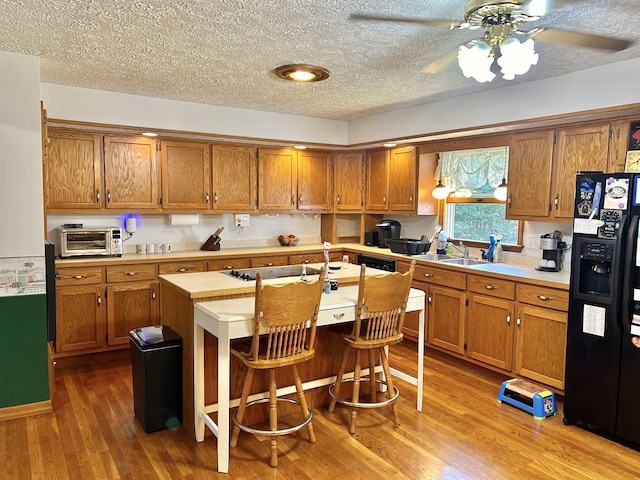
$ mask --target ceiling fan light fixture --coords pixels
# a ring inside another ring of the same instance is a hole
[[[458,50],[458,63],[465,77],[474,79],[481,83],[492,81],[495,75],[491,70],[494,58],[494,54],[493,50],[488,44],[483,41],[475,41],[471,46],[461,45]]]
[[[327,79],[330,75],[329,71],[322,67],[306,64],[291,64],[278,67],[273,72],[280,78],[291,81],[301,83],[308,83],[320,81]]]
[[[509,37],[502,41],[500,45],[500,51],[501,55],[497,60],[504,78],[508,80],[513,80],[516,75],[521,75],[527,73],[532,65],[537,64],[539,56],[534,50],[534,41],[530,38],[522,43],[516,38]]]

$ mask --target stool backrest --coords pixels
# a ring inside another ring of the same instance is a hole
[[[262,275],[258,273],[256,278],[254,330],[252,342],[251,355],[253,360],[280,361],[292,360],[297,356],[306,355],[313,352],[316,332],[316,325],[323,287],[324,267],[317,281],[309,282],[300,281],[277,285],[262,285]],[[261,337],[264,345],[260,348]]]
[[[413,260],[408,271],[403,274],[397,272],[371,276],[365,276],[366,266],[362,264],[360,273],[357,312],[353,335],[356,341],[383,342],[395,340],[399,341],[402,337],[402,330],[408,298],[415,266],[415,260]]]

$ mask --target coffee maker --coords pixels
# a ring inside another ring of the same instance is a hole
[[[540,237],[539,247],[542,251],[542,259],[535,269],[540,271],[555,272],[562,270],[563,252],[566,248],[566,243],[561,240],[562,236],[561,231],[555,230],[554,232],[545,234]]]
[[[401,224],[395,220],[385,219],[375,225],[378,227],[378,244],[379,248],[388,248],[387,239],[400,239]]]

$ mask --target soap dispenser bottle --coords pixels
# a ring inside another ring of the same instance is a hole
[[[494,262],[498,263],[503,261],[502,258],[502,253],[503,253],[501,241],[501,237],[497,236],[499,237],[496,237],[496,243],[494,253]]]
[[[487,253],[487,258],[489,262],[494,262],[494,258],[496,242],[496,239],[494,235],[490,235],[489,240],[489,247]]]
[[[447,237],[444,231],[442,229],[439,233],[437,238],[436,251],[437,254],[446,254],[447,242]]]

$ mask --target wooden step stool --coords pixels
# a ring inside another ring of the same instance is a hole
[[[549,416],[557,414],[557,409],[554,392],[550,391],[530,382],[516,378],[503,382],[498,397],[498,402],[505,402],[532,414],[535,419],[541,420]]]

